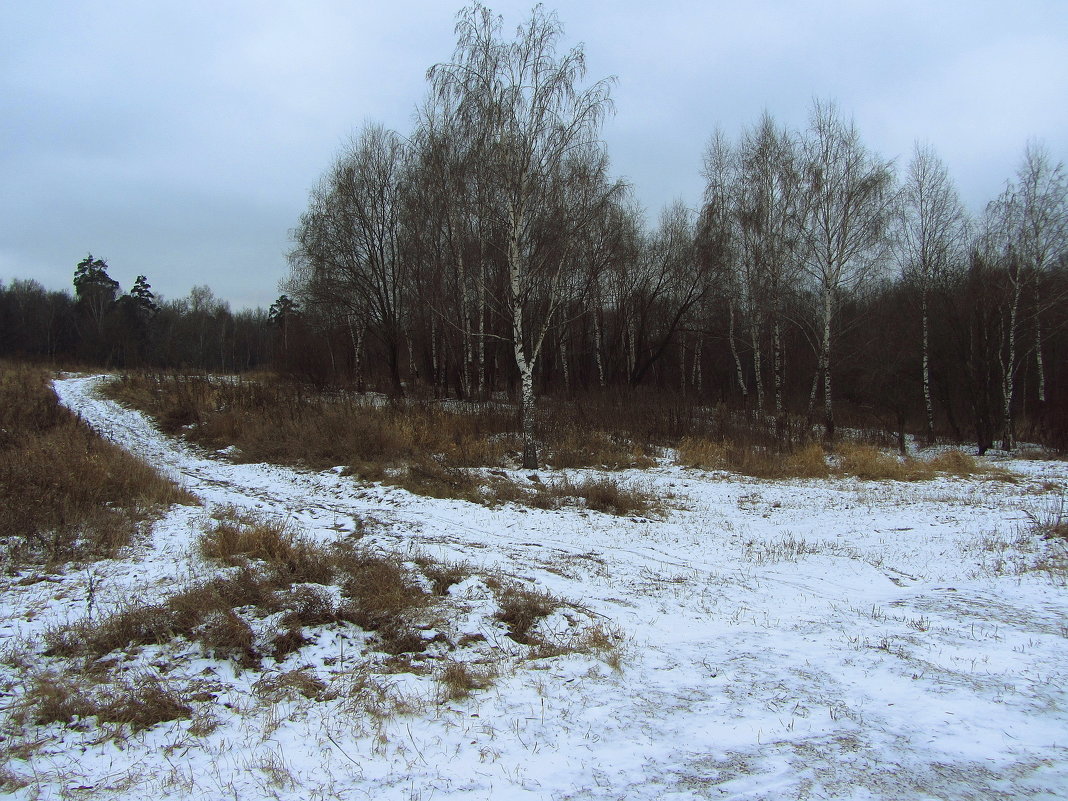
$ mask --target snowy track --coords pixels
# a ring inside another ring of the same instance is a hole
[[[224,731],[209,745],[191,742],[176,728],[132,737],[120,752],[112,744],[58,743],[48,757],[101,795],[215,798],[758,799],[835,798],[921,799],[1068,798],[1068,596],[1063,577],[1028,569],[1043,557],[1043,543],[1017,539],[1031,510],[1066,490],[1065,463],[1011,463],[1026,476],[1018,485],[950,479],[914,484],[839,481],[762,482],[663,467],[624,475],[669,498],[674,510],[665,521],[627,520],[575,510],[492,509],[413,496],[400,490],[362,486],[334,472],[312,473],[265,465],[231,465],[160,435],[141,415],[94,396],[95,377],[56,381],[59,398],[101,433],[169,473],[208,504],[231,504],[294,520],[315,537],[332,537],[369,518],[378,521],[366,538],[392,550],[408,549],[500,570],[548,589],[611,621],[628,635],[621,673],[569,656],[538,663],[501,678],[490,690],[424,715],[396,718],[385,741],[347,730],[343,721],[298,709],[270,731]],[[156,526],[153,543],[133,560],[97,566],[103,600],[152,591],[188,574],[188,543],[202,510],[180,509]],[[6,632],[29,634],[84,610],[84,576],[72,575],[56,587],[5,588]],[[117,761],[137,764],[142,780],[104,794]],[[266,754],[278,755],[289,778],[272,782],[260,766]],[[61,797],[67,785],[58,780],[36,785],[44,797]]]

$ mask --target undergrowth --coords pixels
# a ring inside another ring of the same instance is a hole
[[[126,375],[104,387],[106,395],[153,415],[163,430],[217,451],[225,449],[234,460],[299,465],[320,469],[340,465],[362,480],[390,484],[424,496],[464,500],[491,506],[511,502],[542,508],[576,505],[617,515],[648,515],[660,509],[655,499],[608,476],[522,487],[501,473],[484,475],[471,468],[500,468],[518,464],[520,445],[514,411],[497,404],[448,406],[435,402],[411,400],[386,402],[380,398],[312,390],[301,384],[261,378],[212,379],[206,376],[155,373]],[[653,465],[653,448],[624,435],[582,425],[582,416],[572,412],[562,418],[555,409],[543,425],[545,461],[554,468],[598,467],[605,471]]]

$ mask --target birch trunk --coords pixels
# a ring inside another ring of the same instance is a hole
[[[600,317],[600,304],[593,312],[594,330],[594,342],[595,358],[598,374],[599,386],[603,389],[606,385],[605,372],[602,348],[602,341]]]
[[[1041,289],[1040,285],[1041,275],[1040,271],[1036,269],[1034,278],[1035,284],[1035,347],[1036,357],[1038,402],[1043,405],[1046,401],[1046,384],[1042,348],[1041,307],[1040,302],[1041,294]]]
[[[1013,284],[1013,295],[1010,307],[1007,350],[1007,363],[1002,364],[1003,382],[1003,449],[1009,451],[1015,447],[1014,423],[1012,416],[1012,404],[1014,392],[1014,384],[1016,364],[1016,327],[1021,289],[1021,283],[1018,271],[1015,278],[1009,276]]]
[[[692,376],[692,383],[699,395],[700,395],[703,386],[702,373],[702,348],[703,338],[699,335],[696,342]]]
[[[524,214],[522,209],[510,213],[511,230],[509,238],[509,280],[514,356],[521,381],[520,413],[523,444],[522,469],[536,470],[538,465],[535,435],[535,403],[533,373],[534,359],[528,357],[525,346],[525,336],[523,315],[522,276],[521,255],[519,237]]]
[[[750,325],[750,335],[753,351],[754,382],[757,398],[757,407],[758,411],[762,412],[764,408],[764,390],[762,376],[762,358],[760,338],[760,324],[754,321]]]
[[[353,351],[353,370],[356,383],[357,391],[362,392],[364,388],[364,383],[362,367],[362,347],[365,328],[361,325],[357,330],[353,324],[352,315],[348,315],[347,320]]]
[[[831,330],[833,310],[833,300],[831,291],[824,291],[822,361],[824,392],[824,414],[825,436],[828,442],[833,442],[835,434],[835,426],[833,414],[832,395],[831,366],[830,352],[831,348]]]
[[[929,317],[927,288],[924,284],[921,293],[922,352],[922,379],[926,418],[926,443],[929,447],[935,443],[933,405],[930,384],[929,355]]]
[[[477,368],[478,396],[479,400],[485,400],[487,396],[486,377],[486,338],[485,334],[486,314],[486,267],[482,252],[483,244],[480,243],[479,278],[477,296],[478,331],[477,348]]]
[[[685,394],[687,379],[686,349],[687,339],[686,333],[683,332],[680,347],[679,361],[680,377],[680,391]]]
[[[743,366],[738,352],[735,334],[734,313],[734,306],[733,301],[728,303],[729,311],[729,341],[736,368],[736,376],[743,399],[747,404],[748,398],[748,388],[744,376]]]
[[[777,316],[773,323],[773,374],[774,396],[774,407],[776,423],[776,437],[781,443],[785,434],[785,418],[783,402],[784,371],[781,334],[781,324]]]
[[[561,339],[560,346],[560,356],[566,393],[570,395],[571,387],[570,367],[569,367],[567,342],[566,337]]]

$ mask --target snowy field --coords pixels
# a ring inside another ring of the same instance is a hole
[[[161,435],[141,415],[93,396],[97,377],[56,381],[57,395],[99,432],[161,468],[202,499],[205,508],[177,507],[127,560],[100,563],[40,582],[3,576],[0,633],[41,660],[41,633],[136,596],[150,601],[206,569],[190,547],[213,506],[234,505],[292,521],[316,539],[343,537],[363,522],[363,541],[390,551],[470,563],[477,573],[451,589],[445,639],[475,643],[450,655],[491,665],[498,674],[491,686],[459,701],[445,699],[432,673],[372,676],[374,703],[253,692],[260,675],[187,649],[147,647],[129,658],[176,681],[210,678],[216,690],[192,718],[117,737],[56,725],[27,729],[34,746],[6,768],[29,782],[13,798],[382,799],[1068,799],[1068,609],[1064,541],[1047,543],[1031,533],[1031,520],[1064,502],[1068,476],[1065,462],[1004,461],[1018,482],[950,478],[914,483],[819,480],[763,481],[663,466],[619,474],[664,498],[669,510],[659,519],[624,519],[578,509],[487,508],[358,483],[336,471],[302,472],[273,466],[228,464]],[[595,623],[622,636],[615,654],[576,653],[531,660],[497,620],[481,570],[544,589],[572,603],[543,622],[547,636]],[[324,628],[313,643],[270,671],[304,668],[329,684],[359,673],[360,642]]]

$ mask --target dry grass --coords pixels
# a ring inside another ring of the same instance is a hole
[[[871,480],[922,481],[946,475],[960,477],[983,477],[994,480],[1014,481],[1015,477],[1004,469],[992,466],[980,465],[975,458],[958,450],[945,451],[928,460],[908,457],[882,451],[870,445],[843,443],[836,450],[839,462],[836,473]]]
[[[28,564],[52,566],[62,563],[113,557],[133,540],[144,526],[163,509],[174,503],[196,503],[194,498],[161,475],[157,470],[97,436],[75,416],[59,405],[44,371],[0,363],[0,494],[6,499],[0,507],[0,551],[13,566]]]
[[[613,470],[650,467],[656,463],[651,447],[599,429],[584,429],[569,423],[551,428],[545,461],[555,469],[591,467]]]
[[[192,710],[181,690],[152,673],[142,673],[134,677],[96,683],[86,676],[67,673],[43,672],[32,677],[21,705],[23,714],[37,726],[53,723],[76,724],[94,717],[99,723],[124,724],[136,731],[163,722],[190,717]]]
[[[374,635],[364,641],[386,654],[403,655],[424,651],[428,645],[417,624],[417,613],[431,601],[430,587],[443,594],[468,573],[464,566],[438,564],[422,556],[415,567],[396,556],[375,552],[348,541],[319,544],[279,523],[232,509],[222,509],[197,543],[202,556],[220,565],[222,572],[182,587],[154,604],[132,599],[105,613],[48,631],[44,636],[45,656],[60,660],[60,671],[37,672],[29,663],[23,669],[29,688],[21,705],[21,719],[40,726],[52,723],[79,726],[87,719],[137,728],[193,715],[191,703],[202,696],[146,673],[130,679],[121,670],[129,655],[146,646],[165,645],[179,638],[198,644],[205,655],[232,662],[237,668],[264,671],[253,690],[259,697],[274,701],[299,696],[319,701],[351,694],[354,705],[374,707],[392,703],[382,684],[366,677],[331,688],[304,667],[276,672],[264,668],[264,659],[283,661],[312,641],[306,628],[327,625],[356,625]]]
[[[514,582],[500,584],[495,590],[499,607],[496,619],[504,623],[508,628],[508,636],[520,644],[537,644],[541,641],[533,631],[538,622],[554,612],[563,604],[562,600],[544,591],[528,588]]]
[[[829,457],[821,445],[813,442],[780,452],[772,448],[750,444],[746,445],[691,437],[683,439],[679,444],[676,460],[679,465],[704,469],[729,471],[760,478],[778,479],[795,478],[824,478],[834,476],[851,476],[865,480],[922,481],[945,475],[964,477],[979,476],[1002,481],[1016,480],[1009,472],[997,467],[980,465],[973,457],[958,450],[945,451],[929,459],[904,458],[869,444],[845,442],[838,445]]]
[[[701,438],[687,437],[680,442],[677,454],[677,461],[680,465],[705,469],[729,471],[760,478],[824,478],[831,473],[822,447],[816,443],[810,443],[781,452],[770,447],[750,444],[736,444],[725,441],[712,441]]]
[[[265,673],[253,686],[253,690],[257,697],[274,703],[292,699],[298,696],[313,700],[324,700],[329,696],[327,684],[310,669],[305,668],[277,673]]]
[[[491,407],[453,411],[433,403],[410,402],[385,404],[359,396],[341,393],[327,394],[296,383],[261,379],[214,380],[206,376],[186,376],[175,374],[132,374],[111,383],[106,391],[111,397],[151,414],[166,433],[181,433],[185,438],[213,449],[236,446],[238,460],[307,465],[316,469],[345,464],[364,474],[387,468],[436,458],[449,467],[496,465],[504,460],[511,444],[506,435],[514,431],[514,414]]]
[[[451,660],[447,660],[444,667],[437,676],[438,683],[445,700],[461,700],[471,695],[474,691],[487,689],[492,685],[495,675],[491,667],[483,666],[473,666],[467,663]]]
[[[199,540],[200,553],[235,569],[183,587],[155,605],[132,600],[105,615],[52,630],[45,636],[49,655],[96,658],[134,647],[164,643],[179,635],[200,644],[206,653],[246,668],[256,667],[268,655],[279,661],[306,644],[303,627],[335,623],[351,623],[376,633],[382,650],[394,654],[425,649],[421,635],[413,628],[412,615],[429,601],[420,579],[397,557],[373,552],[345,541],[319,544],[268,520],[223,510],[219,524],[206,531]],[[263,630],[267,619],[273,621],[271,630]],[[429,581],[442,581],[443,571]]]
[[[515,411],[495,404],[448,407],[432,402],[409,401],[384,403],[340,392],[328,394],[297,383],[259,378],[215,380],[208,377],[163,373],[125,375],[104,389],[108,396],[151,414],[166,433],[176,433],[214,450],[235,445],[238,460],[300,464],[321,468],[344,464],[363,477],[380,481],[390,467],[414,466],[414,482],[420,482],[419,472],[430,471],[432,483],[442,478],[433,463],[449,468],[503,466],[516,459],[520,448]],[[590,467],[613,469],[650,466],[654,458],[646,439],[605,430],[581,420],[563,418],[565,408],[553,408],[542,424],[545,460],[555,468]]]
[[[531,651],[530,659],[546,659],[568,654],[584,654],[594,656],[615,671],[621,671],[625,656],[624,649],[625,637],[621,631],[602,623],[595,623],[559,640],[540,640]]]
[[[233,566],[259,562],[265,565],[277,584],[282,585],[297,582],[328,583],[333,576],[335,555],[294,531],[286,521],[239,512],[230,506],[215,511],[216,524],[202,534],[198,541],[198,549],[205,558]]]
[[[1027,510],[1026,514],[1031,522],[1031,533],[1047,540],[1057,540],[1068,543],[1068,503],[1066,503],[1066,496],[1063,494],[1053,500],[1047,501],[1042,508],[1035,510]]]
[[[648,491],[625,485],[613,477],[604,475],[586,477],[576,482],[565,480],[551,486],[548,491],[565,503],[572,499],[581,499],[587,508],[619,516],[647,516],[661,512],[661,505]]]

